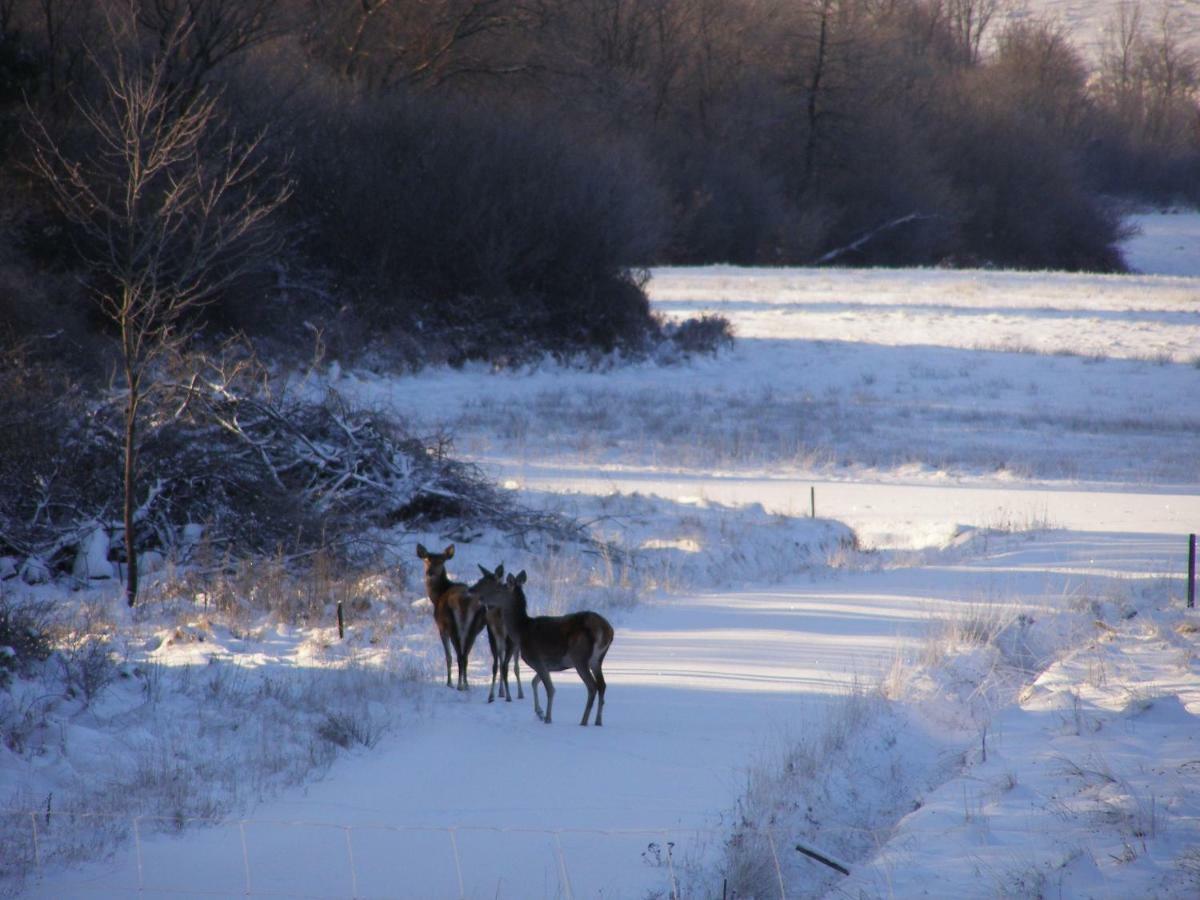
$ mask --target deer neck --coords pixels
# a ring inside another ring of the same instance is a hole
[[[426,574],[425,581],[428,596],[431,602],[436,603],[441,596],[450,588],[451,582],[444,568],[442,568],[436,574]]]
[[[527,612],[527,602],[522,588],[518,585],[515,589],[512,596],[512,602],[510,608],[510,622],[512,627],[519,632],[528,627],[531,620]]]

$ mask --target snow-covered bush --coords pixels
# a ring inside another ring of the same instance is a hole
[[[318,401],[275,388],[262,365],[239,349],[216,355],[198,355],[158,374],[159,389],[147,397],[147,427],[139,452],[143,492],[136,518],[143,565],[166,558],[175,563],[203,562],[205,568],[234,572],[240,564],[263,569],[328,557],[361,565],[379,554],[378,532],[399,526],[418,527],[436,523],[446,531],[492,525],[510,532],[541,528],[563,536],[582,537],[577,528],[563,519],[524,510],[473,466],[454,459],[446,438],[423,439],[407,432],[403,424],[382,414],[353,408],[332,391]],[[71,574],[81,583],[118,574],[124,562],[122,525],[118,519],[121,394],[57,401],[47,381],[44,406],[23,419],[26,431],[16,435],[29,451],[5,456],[0,465],[0,554],[11,556],[27,582]],[[282,615],[284,605],[304,613],[295,584],[289,597],[261,604]]]
[[[684,355],[707,354],[714,354],[733,345],[734,337],[732,326],[728,319],[723,316],[715,314],[702,314],[701,316],[677,322],[668,322],[663,325],[663,334],[672,347]]]
[[[51,609],[48,602],[42,601],[17,602],[4,588],[0,581],[0,689],[5,688],[13,674],[26,671],[35,664],[49,657],[52,647],[48,634]]]

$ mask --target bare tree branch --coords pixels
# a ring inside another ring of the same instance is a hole
[[[154,388],[154,364],[188,340],[188,312],[212,299],[253,267],[276,239],[262,226],[266,218],[290,197],[290,183],[267,175],[261,146],[262,134],[240,142],[236,135],[222,142],[214,138],[223,125],[215,98],[202,87],[169,82],[169,68],[183,45],[197,36],[197,19],[180,17],[155,56],[145,59],[128,46],[137,33],[132,19],[109,18],[105,59],[92,54],[103,88],[100,100],[76,99],[77,107],[93,138],[93,150],[77,158],[69,155],[32,108],[29,134],[35,172],[46,182],[61,212],[76,226],[78,250],[94,275],[93,288],[102,310],[117,328],[126,391],[124,491],[125,537],[128,563],[127,600],[133,606],[137,592],[135,492],[140,408],[147,392]]]

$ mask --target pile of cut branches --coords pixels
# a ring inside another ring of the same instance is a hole
[[[363,558],[386,546],[388,534],[432,526],[461,541],[482,528],[494,528],[515,537],[536,531],[557,540],[589,542],[578,523],[519,507],[475,466],[452,458],[450,440],[440,435],[423,439],[408,433],[401,422],[380,413],[353,408],[332,390],[319,399],[276,388],[265,370],[252,356],[227,353],[196,357],[161,375],[151,396],[139,453],[139,507],[136,515],[138,547],[186,559],[195,525],[202,525],[206,544],[218,559],[283,552],[291,555],[321,546],[347,558]],[[31,501],[0,513],[0,555],[13,554],[20,570],[46,576],[75,569],[81,554],[95,554],[98,533],[108,540],[108,559],[119,564],[123,559],[117,472],[121,449],[122,394],[115,392],[96,401],[78,427],[62,432],[71,435],[70,446],[61,448],[53,484],[35,472],[16,473]],[[83,477],[101,460],[110,460],[105,478]]]

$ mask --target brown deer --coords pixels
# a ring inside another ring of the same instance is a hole
[[[600,696],[594,725],[601,727],[606,685],[602,670],[603,661],[615,635],[612,626],[603,616],[589,611],[554,617],[548,616],[529,617],[523,587],[527,576],[523,570],[515,576],[508,574],[503,591],[491,590],[481,592],[480,599],[485,606],[500,608],[509,633],[516,636],[517,649],[521,658],[536,672],[532,679],[535,713],[546,724],[551,724],[552,706],[555,689],[548,674],[574,667],[588,691],[588,698],[580,724],[586,727],[595,698]],[[545,685],[547,697],[546,711],[543,715],[538,696],[539,680]]]
[[[442,553],[432,553],[419,543],[415,554],[424,562],[426,591],[433,606],[434,619],[444,648],[448,687],[452,687],[450,646],[453,645],[457,661],[458,677],[457,690],[468,691],[467,668],[469,653],[476,638],[485,625],[484,610],[477,597],[471,594],[466,584],[450,581],[445,568],[446,561],[454,556],[455,544],[448,545]]]
[[[519,671],[519,653],[516,642],[515,634],[510,634],[499,606],[489,606],[484,602],[488,639],[493,656],[492,683],[488,698],[489,703],[494,700],[498,668],[501,675],[501,695],[508,703],[512,700],[508,679],[508,668],[511,660],[517,683],[519,700],[524,698]],[[503,564],[499,564],[493,572],[479,565],[482,576],[469,590],[482,601],[483,594],[505,591]]]

